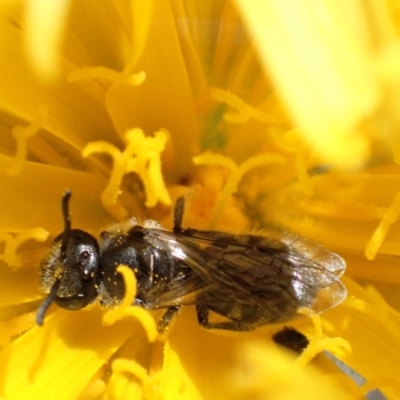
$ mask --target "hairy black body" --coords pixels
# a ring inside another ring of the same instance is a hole
[[[134,218],[112,226],[101,234],[98,241],[88,233],[69,227],[68,204],[70,193],[66,192],[63,199],[63,211],[65,222],[65,231],[57,237],[49,254],[42,262],[40,278],[43,290],[50,293],[38,312],[38,324],[42,323],[45,312],[52,301],[66,309],[79,309],[98,299],[106,307],[112,307],[120,303],[125,293],[124,281],[116,271],[118,265],[123,264],[133,269],[137,280],[137,294],[132,303],[151,310],[165,308],[166,312],[159,322],[159,331],[165,330],[174,314],[182,306],[196,306],[199,323],[205,328],[239,330],[250,330],[262,325],[289,321],[306,313],[319,313],[340,303],[346,297],[346,289],[339,279],[345,269],[345,263],[342,258],[317,244],[294,235],[283,233],[266,236],[254,235],[232,235],[228,233],[183,228],[184,198],[178,198],[175,207],[173,232],[166,231],[156,222],[148,219],[142,227]],[[221,322],[210,322],[209,317],[210,310],[226,318]]]

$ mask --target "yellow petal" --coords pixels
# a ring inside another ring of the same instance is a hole
[[[59,53],[60,48],[66,26],[70,2],[69,0],[62,0],[55,2],[48,0],[30,0],[26,2],[27,9],[26,12],[26,41],[27,51],[32,66],[39,77],[45,81],[49,81],[54,80],[57,76],[59,71],[58,67]]]
[[[248,28],[253,34],[265,71],[270,74],[290,113],[301,129],[306,140],[320,157],[326,161],[347,166],[356,166],[367,157],[369,152],[367,138],[357,131],[357,127],[368,113],[372,112],[377,105],[381,95],[378,77],[371,67],[374,55],[369,49],[369,39],[366,33],[367,27],[363,14],[362,3],[355,2],[350,6],[331,0],[322,2],[312,1],[289,4],[276,0],[258,0],[251,2],[244,0],[236,0],[237,5],[243,14]],[[384,22],[390,27],[390,20]]]
[[[3,394],[8,398],[26,398],[45,397],[63,399],[76,398],[91,378],[117,349],[125,342],[132,333],[132,324],[122,322],[106,328],[102,327],[100,313],[91,311],[78,313],[58,310],[46,319],[43,327],[35,327],[20,337],[2,351],[0,355],[1,359],[8,360],[0,367],[3,378]],[[21,373],[21,365],[25,365],[25,373]]]

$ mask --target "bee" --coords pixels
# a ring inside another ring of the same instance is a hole
[[[166,230],[156,221],[148,220],[141,226],[135,218],[113,225],[101,233],[98,240],[90,234],[79,229],[71,229],[69,206],[71,193],[68,189],[62,197],[62,211],[64,222],[64,231],[56,237],[47,256],[41,261],[39,277],[41,288],[47,295],[37,312],[37,324],[42,325],[46,311],[52,303],[69,310],[78,310],[97,300],[103,307],[110,308],[120,304],[125,294],[125,284],[122,277],[116,270],[119,264],[127,265],[134,271],[137,282],[137,294],[131,303],[149,310],[166,309],[158,324],[158,331],[165,331],[173,317],[182,306],[195,306],[199,323],[203,328],[247,331],[268,324],[283,323],[304,315],[304,309],[309,313],[320,313],[340,303],[346,296],[346,288],[339,279],[346,267],[345,261],[339,256],[311,241],[289,233],[265,236],[248,234],[236,235],[223,232],[182,228],[185,203],[184,197],[178,198],[175,204],[172,232]],[[210,312],[218,314],[224,320],[210,321]]]

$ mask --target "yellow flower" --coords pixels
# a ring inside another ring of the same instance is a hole
[[[390,399],[400,397],[400,362],[399,272],[400,154],[398,99],[400,94],[398,1],[341,3],[333,0],[297,2],[275,0],[189,1],[160,0],[88,2],[9,0],[0,4],[0,188],[0,398],[115,399],[226,399],[359,398],[377,387]],[[252,332],[224,332],[200,328],[193,307],[185,307],[164,335],[158,335],[155,321],[161,316],[130,305],[136,293],[136,280],[130,268],[118,267],[127,288],[122,304],[106,313],[96,304],[76,313],[51,305],[42,327],[36,326],[36,313],[43,299],[37,277],[39,263],[55,236],[63,229],[60,201],[66,187],[73,193],[70,206],[73,227],[97,234],[110,224],[134,216],[140,220],[150,216],[171,229],[174,200],[183,194],[187,199],[183,227],[227,231],[233,234],[274,228],[312,239],[345,258],[348,297],[342,304],[317,316],[290,321],[290,325],[311,340],[302,355],[294,355],[277,346],[271,338],[287,324],[265,326]],[[361,388],[322,351],[328,351],[367,380]]]

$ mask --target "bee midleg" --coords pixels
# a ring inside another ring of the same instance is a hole
[[[256,325],[248,323],[242,321],[230,320],[232,321],[214,323],[210,323],[208,318],[210,309],[205,305],[197,305],[196,308],[198,320],[199,324],[203,327],[207,329],[219,329],[239,331],[248,331],[256,329]]]
[[[167,309],[167,310],[160,319],[157,324],[157,328],[159,333],[164,333],[166,329],[167,329],[175,314],[179,311],[180,307],[176,306],[172,306]]]
[[[174,222],[173,231],[174,233],[178,233],[182,231],[182,225],[184,210],[185,205],[185,201],[183,196],[182,196],[177,199],[175,203],[174,216]]]

